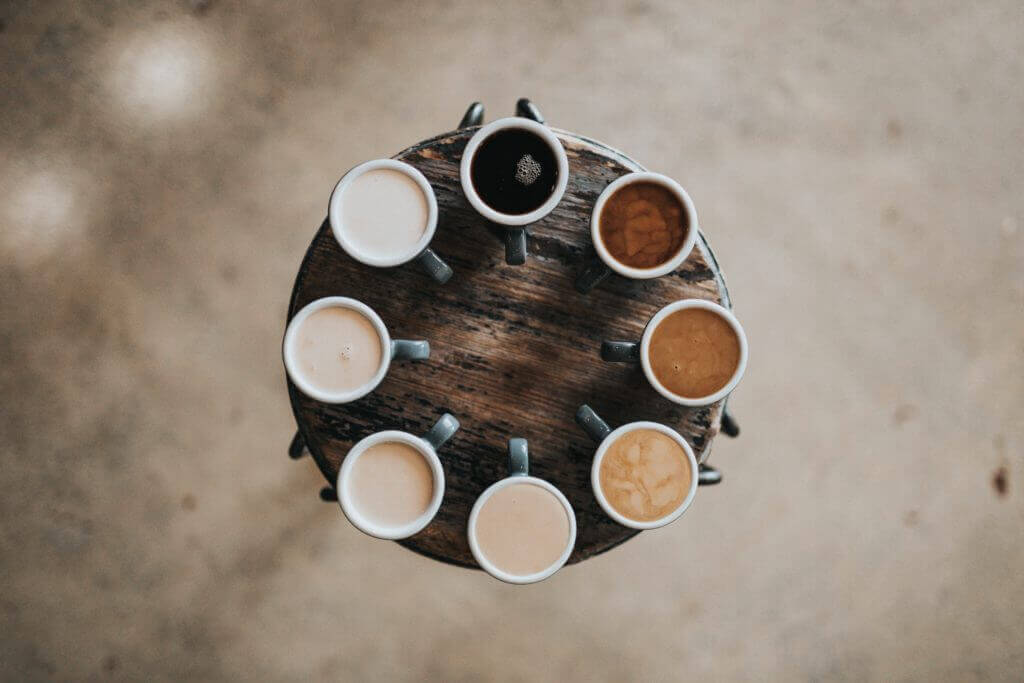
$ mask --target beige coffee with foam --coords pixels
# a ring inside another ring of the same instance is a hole
[[[664,433],[653,429],[639,428],[617,437],[604,454],[599,470],[599,480],[602,493],[612,508],[624,517],[637,522],[650,522],[664,518],[680,507],[689,493],[693,478],[690,461],[686,453],[677,441]]]
[[[405,443],[385,441],[369,447],[359,455],[350,474],[347,484],[353,505],[366,520],[380,527],[400,527],[412,523],[428,511],[434,492],[434,480],[430,466],[420,451]]]
[[[374,324],[364,314],[350,308],[334,306],[313,311],[299,326],[290,350],[297,370],[305,380],[321,391],[332,393],[341,393],[355,390],[369,382],[376,375],[382,364],[384,352],[381,339]]]
[[[345,188],[341,204],[341,227],[347,241],[358,254],[375,258],[385,258],[415,255],[415,249],[427,229],[429,213],[427,198],[419,184],[406,174],[396,170],[382,168],[365,172],[357,177]]]
[[[567,512],[560,500],[550,490],[531,483],[514,483],[497,491],[485,501],[476,518],[475,537],[480,551],[498,569],[515,576],[527,576],[548,569],[560,559],[570,541],[570,524]]]

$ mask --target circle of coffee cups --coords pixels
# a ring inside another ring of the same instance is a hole
[[[473,134],[467,143],[460,162],[460,179],[465,196],[473,208],[486,219],[504,226],[522,226],[538,221],[552,211],[559,203],[566,190],[569,172],[566,152],[555,134],[545,125],[523,117],[507,117],[492,122],[483,126]],[[555,189],[545,203],[533,211],[522,214],[510,214],[499,212],[487,205],[479,195],[473,185],[471,171],[473,158],[481,143],[498,131],[515,128],[526,130],[536,135],[546,142],[553,152],[558,168],[556,184]]]
[[[362,163],[349,170],[336,184],[329,201],[328,218],[334,237],[343,250],[354,259],[367,265],[384,268],[399,266],[418,258],[434,279],[442,283],[451,277],[452,271],[428,246],[435,234],[438,220],[438,207],[435,192],[427,179],[419,170],[407,163],[392,159],[378,159]],[[405,175],[415,182],[422,192],[427,204],[427,219],[423,234],[415,245],[404,251],[385,256],[369,254],[360,251],[348,238],[342,218],[342,209],[346,189],[359,177],[368,172],[382,169],[396,171]]]
[[[737,386],[745,371],[748,355],[748,347],[745,332],[734,314],[729,310],[713,302],[700,299],[684,299],[672,303],[659,310],[649,321],[639,343],[629,342],[605,341],[602,345],[602,358],[607,361],[640,361],[645,376],[650,385],[661,395],[674,403],[691,407],[698,407],[712,404],[724,398]],[[728,323],[736,335],[739,347],[740,356],[735,369],[729,381],[713,394],[700,397],[682,397],[668,390],[658,379],[653,372],[650,361],[650,346],[652,337],[659,324],[671,313],[690,308],[698,308],[710,311],[718,315]]]
[[[425,528],[435,517],[441,505],[445,489],[445,477],[437,451],[459,428],[459,422],[447,412],[424,438],[418,437],[408,432],[391,430],[374,433],[355,444],[344,459],[336,480],[335,489],[340,507],[348,520],[359,530],[373,537],[388,540],[396,540],[410,537]],[[400,443],[412,447],[426,460],[433,478],[433,492],[428,507],[420,516],[406,524],[395,526],[381,525],[368,518],[354,501],[350,486],[352,473],[360,457],[372,446],[387,442]]]
[[[393,360],[424,360],[430,356],[429,342],[420,340],[393,340],[379,315],[371,308],[358,300],[346,297],[332,296],[315,300],[301,309],[288,324],[282,346],[283,360],[288,377],[302,393],[321,402],[336,404],[352,402],[371,392],[383,381]],[[299,330],[307,318],[317,311],[331,307],[348,308],[361,314],[372,324],[380,339],[382,356],[378,370],[368,382],[350,391],[334,392],[322,389],[305,377],[297,365],[294,347]]]
[[[605,279],[611,271],[632,279],[649,279],[664,276],[678,269],[685,261],[695,245],[699,229],[697,213],[692,201],[685,189],[674,180],[662,174],[644,171],[628,173],[618,178],[607,186],[598,197],[592,210],[590,223],[592,243],[604,267],[599,264],[593,263],[584,270],[577,280],[576,285],[578,291],[585,293]],[[605,245],[600,232],[600,222],[603,209],[608,200],[618,191],[629,185],[640,182],[649,182],[658,184],[673,193],[682,205],[687,217],[687,233],[684,241],[680,248],[672,258],[657,266],[649,268],[637,268],[629,266],[615,259]]]
[[[575,513],[570,503],[561,491],[547,481],[528,475],[528,459],[525,439],[510,439],[509,444],[509,476],[496,482],[486,489],[477,499],[471,511],[467,528],[468,541],[474,558],[480,567],[493,577],[511,584],[528,584],[541,581],[549,577],[563,567],[569,558],[575,545],[577,531]],[[504,488],[518,484],[527,484],[537,486],[553,494],[565,510],[569,524],[569,537],[565,550],[555,562],[543,570],[531,574],[521,575],[511,574],[494,565],[482,551],[476,537],[476,528],[478,517],[486,502],[496,493]]]

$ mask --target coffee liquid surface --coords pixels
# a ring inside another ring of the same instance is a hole
[[[677,509],[688,495],[693,475],[686,453],[676,441],[664,433],[650,429],[637,429],[621,435],[610,445],[601,462],[599,476],[601,490],[611,507],[628,519],[640,522],[648,522],[663,518]]]
[[[650,364],[654,375],[670,392],[685,398],[700,398],[716,393],[731,380],[740,360],[740,343],[735,331],[727,321],[714,312],[697,308],[678,310],[667,316],[652,333],[649,351]]]
[[[405,443],[397,442],[381,442],[370,447],[361,454],[354,465],[348,484],[353,504],[367,520],[384,527],[397,527],[412,523],[428,510],[433,495],[434,485],[432,473],[428,463],[419,451]]]
[[[566,510],[555,495],[540,486],[528,483],[516,483],[500,489],[485,502],[478,515],[475,530],[477,542],[480,549],[490,562],[503,571],[516,576],[530,575],[546,569],[558,561],[569,543],[570,527]]]
[[[554,152],[544,139],[527,130],[513,128],[500,130],[487,138],[478,147],[471,163],[470,174],[473,186],[479,196],[488,206],[501,213],[515,215],[532,212],[544,204],[553,193],[558,179],[558,168]]]
[[[337,393],[355,390],[370,381],[378,371],[384,358],[381,340],[371,321],[357,311],[342,307],[329,307],[315,311],[300,325],[292,345],[292,352],[300,374],[315,387],[323,391]]]
[[[660,184],[652,182],[635,182],[617,190],[605,201],[599,217],[599,232],[602,242],[615,260],[627,266],[642,269],[654,268],[667,262],[677,255],[686,240],[689,230],[688,217],[681,202],[675,194]]]
[[[428,217],[428,206],[426,197],[418,184],[406,174],[392,169],[377,169],[365,173],[357,177],[345,188],[341,208],[341,219],[343,231],[349,243],[360,254],[372,257],[381,258],[411,255],[426,230]]]

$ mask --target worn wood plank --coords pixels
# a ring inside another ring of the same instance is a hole
[[[445,410],[456,415],[463,428],[440,452],[446,475],[446,494],[440,511],[429,527],[401,544],[429,557],[463,566],[475,566],[464,532],[475,497],[505,474],[505,443],[509,437],[524,437],[530,441],[531,473],[550,481],[564,492],[577,513],[578,537],[571,564],[609,549],[638,533],[614,523],[602,513],[591,492],[589,474],[594,447],[573,421],[577,406],[586,401],[614,426],[639,419],[662,421],[678,428],[704,462],[720,426],[722,403],[694,410],[669,403],[648,386],[639,367],[601,362],[598,353],[603,338],[639,338],[647,319],[662,306],[679,298],[698,297],[730,305],[724,281],[702,234],[688,260],[675,274],[651,281],[631,281],[614,275],[586,296],[574,291],[573,280],[593,251],[589,244],[589,212],[600,191],[619,175],[643,167],[616,150],[564,131],[556,131],[567,150],[571,175],[564,199],[548,217],[530,227],[529,260],[525,266],[506,266],[502,243],[465,201],[459,182],[459,159],[473,127],[430,139],[395,155],[421,170],[435,188],[439,206],[439,227],[432,246],[454,269],[455,275],[446,285],[437,285],[415,264],[385,270],[366,267],[350,259],[335,242],[326,220],[315,236],[296,277],[288,318],[310,301],[328,295],[344,295],[360,299],[379,312],[394,337],[430,340],[432,359],[421,363],[396,363],[377,391],[352,404],[332,406],[305,397],[289,382],[289,393],[299,430],[321,471],[332,482],[347,451],[356,441],[380,429],[401,429],[422,435]]]

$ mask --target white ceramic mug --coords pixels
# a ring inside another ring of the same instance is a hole
[[[444,283],[452,276],[452,269],[428,246],[435,234],[438,220],[438,209],[436,196],[431,185],[419,170],[407,163],[392,159],[379,159],[362,163],[348,171],[336,184],[329,201],[328,217],[335,239],[344,251],[356,260],[373,267],[395,267],[416,259],[438,283]],[[378,256],[362,252],[348,238],[342,218],[345,191],[352,182],[365,173],[381,169],[396,171],[407,176],[415,182],[422,192],[427,204],[427,220],[423,234],[416,244],[405,250],[384,256]]]
[[[460,165],[460,178],[464,194],[473,208],[486,219],[505,228],[506,263],[519,266],[526,261],[526,234],[523,226],[533,223],[548,215],[560,202],[566,190],[569,172],[566,152],[555,134],[546,125],[524,117],[509,117],[494,121],[481,127],[469,140],[464,149]],[[552,151],[558,168],[555,188],[547,200],[535,210],[522,214],[508,214],[497,211],[485,203],[473,186],[471,170],[474,157],[481,144],[488,138],[499,131],[508,129],[521,129],[531,132],[546,142]]]
[[[709,480],[701,481],[700,469],[692,449],[683,437],[675,430],[663,424],[649,421],[638,421],[623,425],[614,430],[587,405],[582,405],[577,412],[576,421],[598,445],[592,462],[591,477],[592,488],[596,499],[607,515],[619,524],[631,528],[643,530],[662,527],[679,518],[690,506],[695,496],[698,484],[712,484],[718,482]],[[600,470],[601,464],[611,445],[621,437],[631,432],[640,429],[653,430],[664,434],[680,445],[686,456],[691,478],[688,494],[676,509],[661,518],[649,521],[637,521],[624,516],[611,506],[606,497],[600,483]]]
[[[697,213],[692,201],[687,192],[674,180],[664,175],[647,171],[628,173],[618,178],[606,187],[599,196],[592,210],[590,226],[592,242],[601,262],[591,262],[576,280],[576,289],[582,293],[588,292],[613,272],[632,279],[648,279],[664,276],[676,270],[683,264],[695,245],[699,229]],[[605,204],[611,196],[624,187],[639,182],[655,183],[667,189],[679,200],[685,212],[688,226],[686,237],[678,252],[669,260],[657,266],[649,268],[635,268],[622,263],[614,258],[603,241],[600,230],[600,217]]]
[[[425,436],[419,437],[404,431],[391,430],[374,433],[358,442],[347,454],[339,471],[335,486],[338,501],[345,516],[355,527],[367,534],[381,539],[394,540],[406,538],[418,533],[430,523],[439,509],[444,496],[445,478],[437,450],[455,434],[460,427],[459,423],[451,414],[445,413]],[[417,451],[427,463],[433,478],[433,493],[427,509],[417,518],[406,524],[398,526],[381,525],[368,518],[355,503],[351,485],[352,473],[359,459],[371,446],[386,442],[393,442],[408,445]]]
[[[392,339],[380,316],[371,308],[358,300],[346,297],[334,296],[318,299],[306,305],[294,316],[287,326],[282,347],[283,360],[288,376],[298,389],[311,398],[327,403],[346,403],[357,400],[375,389],[385,377],[393,360],[423,360],[429,358],[430,351],[429,342],[422,340],[408,340]],[[352,309],[361,314],[373,325],[381,345],[381,360],[377,371],[368,382],[350,391],[338,392],[327,391],[317,386],[303,374],[295,357],[296,353],[295,345],[300,327],[310,315],[320,310],[333,307]]]
[[[747,364],[748,352],[747,340],[742,326],[731,311],[715,303],[700,299],[684,299],[672,303],[659,310],[648,322],[640,342],[622,341],[603,341],[601,349],[602,360],[613,362],[640,362],[647,380],[656,391],[669,400],[681,405],[695,407],[710,405],[724,398],[737,386],[743,375]],[[651,367],[649,351],[653,332],[666,317],[675,312],[689,308],[700,308],[717,314],[729,324],[735,333],[738,341],[740,357],[732,376],[726,384],[713,394],[701,397],[682,397],[670,391],[658,380]]]
[[[573,508],[561,491],[547,481],[529,475],[529,466],[528,447],[526,439],[509,439],[508,445],[509,463],[509,476],[493,484],[480,495],[473,507],[469,519],[467,530],[468,539],[472,554],[481,568],[497,579],[514,584],[527,584],[541,581],[549,577],[561,568],[569,558],[575,545],[576,535],[576,520]],[[476,533],[477,521],[485,503],[498,491],[516,484],[527,484],[539,487],[552,494],[563,507],[568,518],[569,528],[569,536],[567,546],[557,560],[542,570],[529,574],[519,575],[509,573],[494,565],[481,550]]]

